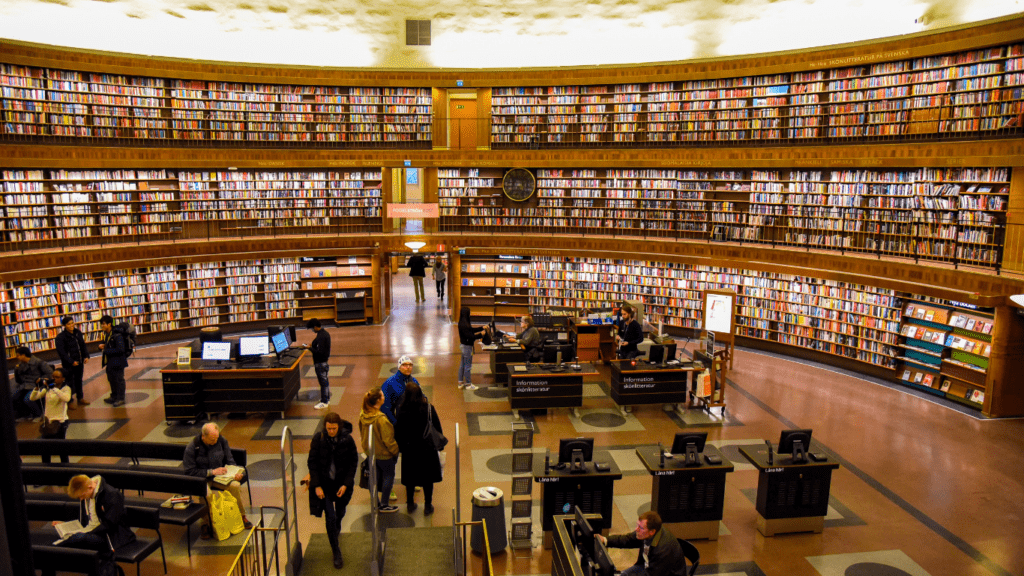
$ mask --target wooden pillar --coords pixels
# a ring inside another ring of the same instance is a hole
[[[423,203],[438,203],[437,172],[437,167],[422,168],[421,181],[421,188],[423,192]],[[439,232],[439,218],[424,219],[424,231],[429,234]]]
[[[393,232],[393,220],[387,217],[388,206],[391,202],[393,192],[392,177],[393,168],[384,167],[381,174],[382,182],[381,186],[382,208],[381,212],[382,226],[382,231],[385,233]]]
[[[445,150],[449,149],[448,119],[449,114],[448,105],[448,90],[444,88],[435,88],[432,89],[433,114],[432,137],[434,150]]]
[[[450,287],[449,298],[452,308],[452,318],[458,319],[461,306],[461,256],[456,252],[452,252],[450,258],[450,266],[449,271]]]
[[[985,399],[982,409],[984,415],[994,417],[1024,416],[1024,379],[1019,371],[1024,364],[1024,316],[1017,315],[1017,309],[1007,305],[995,307],[995,317]]]
[[[1014,168],[1011,174],[1010,191],[1008,203],[1005,238],[1002,257],[1002,267],[1007,270],[1024,272],[1024,169]]]
[[[373,323],[378,325],[381,321],[383,307],[384,293],[382,289],[381,277],[380,254],[376,253],[371,256],[371,277],[374,288],[373,293]]]
[[[490,87],[486,88],[481,88],[477,90],[477,106],[478,122],[477,126],[478,144],[478,149],[487,150],[491,149],[491,121],[492,91]]]

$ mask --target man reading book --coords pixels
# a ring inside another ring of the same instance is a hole
[[[246,516],[240,492],[240,483],[245,477],[244,471],[236,465],[227,441],[220,433],[219,428],[215,423],[207,423],[202,428],[201,434],[192,440],[186,448],[183,461],[185,471],[189,476],[208,478],[207,504],[210,504],[209,497],[213,490],[227,490],[235,498],[240,510],[245,528],[250,529],[252,525]],[[206,540],[212,537],[211,527],[204,520],[201,529],[201,537]],[[228,476],[229,467],[233,467],[234,475]]]
[[[101,476],[90,478],[85,475],[75,475],[69,482],[68,495],[80,501],[79,521],[65,522],[54,521],[53,524],[62,538],[55,545],[94,550],[99,552],[104,573],[116,573],[117,569],[114,559],[115,550],[134,541],[137,537],[127,524],[123,494],[117,489],[107,484]]]

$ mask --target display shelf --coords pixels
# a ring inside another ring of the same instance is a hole
[[[501,321],[514,321],[518,318],[530,313],[530,297],[531,289],[535,284],[530,275],[530,258],[520,256],[476,256],[466,255],[461,257],[459,271],[459,297],[460,305],[470,307],[471,319],[477,321],[495,318]]]

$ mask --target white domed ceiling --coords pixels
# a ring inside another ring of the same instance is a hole
[[[0,0],[0,38],[87,49],[220,61],[348,67],[427,68],[469,68],[567,66],[682,60],[806,48],[917,32],[1007,15],[1022,11],[1017,0],[448,0],[443,2],[428,0]],[[431,46],[406,46],[406,20],[431,20]]]

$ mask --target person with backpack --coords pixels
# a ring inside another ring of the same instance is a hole
[[[111,391],[110,396],[102,401],[115,407],[123,406],[125,402],[126,383],[124,374],[128,364],[127,358],[132,351],[127,330],[121,324],[115,328],[113,318],[105,314],[100,320],[103,339],[99,346],[102,353],[102,364],[106,372]]]

